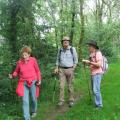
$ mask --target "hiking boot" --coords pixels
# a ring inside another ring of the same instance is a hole
[[[73,101],[71,102],[69,102],[69,107],[73,107],[74,103]]]
[[[95,110],[100,110],[104,107],[100,106],[97,106],[96,105]]]
[[[37,113],[35,112],[34,113],[33,112],[31,116],[32,118],[36,117]]]
[[[63,106],[64,102],[62,101],[61,100],[58,104],[58,106]]]

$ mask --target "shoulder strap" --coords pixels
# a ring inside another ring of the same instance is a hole
[[[97,62],[97,57],[96,59],[97,54],[97,50],[95,53],[95,62]]]
[[[73,63],[74,61],[73,50],[73,46],[72,48],[71,46],[70,51],[73,57]],[[61,49],[60,47],[59,54],[59,64],[61,60],[60,59],[62,50]]]
[[[70,51],[73,56],[73,48],[71,46]]]
[[[103,65],[101,67],[102,71],[104,71],[104,66],[105,68],[104,62],[103,60]],[[97,63],[96,56],[98,51],[96,52],[95,53],[95,60]],[[103,55],[101,56],[103,57]],[[101,51],[100,50],[100,52],[101,52]],[[103,59],[104,59],[105,58],[103,58]]]
[[[73,46],[72,48],[71,46],[70,51],[73,57],[73,63],[74,61],[73,50]]]
[[[96,51],[95,54],[95,62],[97,62],[97,57],[96,59],[97,53],[98,52],[100,51]]]
[[[59,54],[59,64],[60,62],[61,52],[62,52],[61,48],[60,47]]]

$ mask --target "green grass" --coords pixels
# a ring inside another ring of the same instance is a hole
[[[85,81],[80,79],[81,80],[76,82],[79,82],[75,84],[79,84],[79,87],[84,90],[84,97],[71,109],[69,109],[69,111],[63,115],[62,116],[58,115],[59,116],[55,119],[58,120],[120,120],[120,67],[119,65],[120,63],[115,63],[117,64],[111,64],[108,72],[104,77],[102,81],[101,89],[102,93],[104,108],[101,110],[97,110],[94,108],[92,103],[90,103],[89,98],[87,91],[87,87]],[[78,78],[79,77],[83,77],[80,75],[78,75],[77,80]],[[80,72],[79,74],[81,74]]]
[[[76,103],[74,107],[69,109],[68,112],[67,112],[63,114],[62,115],[58,113],[56,120],[120,120],[120,65],[119,67],[120,62],[118,62],[118,63],[110,65],[108,73],[105,75],[102,81],[101,89],[102,93],[104,108],[101,110],[95,110],[95,109],[92,103],[89,99],[88,88],[87,83],[89,79],[89,77],[87,77],[87,80],[86,80],[84,75],[84,71],[81,67],[76,70],[76,77],[74,83],[75,92],[78,93],[78,92],[84,96]],[[31,120],[44,120],[46,117],[47,116],[49,117],[51,111],[55,109],[56,109],[56,105],[58,100],[58,92],[59,90],[58,85],[58,81],[57,83],[56,96],[54,104],[52,100],[53,94],[54,78],[51,78],[47,85],[44,81],[43,83],[43,87],[41,96],[39,100],[38,101],[38,114],[36,118]],[[21,99],[17,99],[18,101],[14,103],[12,102],[10,97],[9,99],[0,101],[0,120],[23,120],[22,115],[23,117],[22,110],[22,106]],[[87,71],[87,76],[90,76],[89,75],[89,71]],[[5,103],[5,107],[4,104],[2,107],[2,103]]]

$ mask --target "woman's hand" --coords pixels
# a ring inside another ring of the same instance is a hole
[[[37,87],[38,86],[41,85],[41,80],[40,80],[36,82]]]
[[[84,60],[83,58],[82,62],[86,64],[90,64],[90,61],[88,60]]]
[[[13,79],[13,78],[12,74],[9,74],[9,78],[12,79]]]
[[[84,60],[83,58],[82,62],[89,65],[92,65],[98,68],[101,67],[101,62],[100,61],[96,62],[91,62],[88,60]]]

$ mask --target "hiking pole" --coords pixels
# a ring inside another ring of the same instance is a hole
[[[10,79],[9,77],[10,82],[10,86],[12,98],[12,102],[15,102],[16,104],[17,97],[16,99],[15,94],[14,90],[15,92],[14,81],[13,79],[15,78]],[[16,66],[16,62],[14,61],[12,61],[11,65],[10,63],[11,67],[11,73],[9,74],[12,74],[13,73]]]
[[[56,90],[57,79],[57,75],[55,74],[53,74],[54,79],[54,83],[53,92],[53,98],[52,99],[54,104],[55,100],[55,96]]]
[[[83,66],[84,72],[83,70],[84,79],[86,80],[87,84],[88,90],[90,101],[92,101],[91,91],[90,87],[89,80],[87,80],[87,79],[86,66],[84,62]]]
[[[14,93],[14,85],[13,78],[10,78],[9,76],[10,83],[10,87],[12,98],[12,103],[15,99],[14,96],[15,98]],[[11,69],[12,73],[8,74],[11,75],[12,75],[12,74],[14,70],[15,66],[12,64],[11,63],[12,67],[12,71]]]

